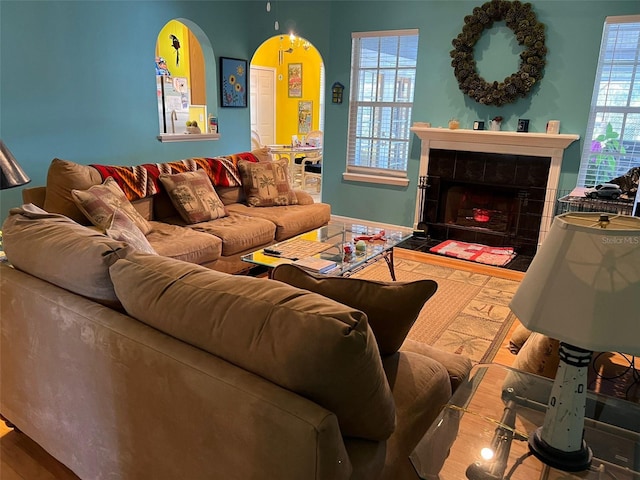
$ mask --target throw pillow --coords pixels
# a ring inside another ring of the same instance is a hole
[[[111,224],[114,212],[119,209],[132,220],[132,221],[145,235],[151,231],[151,225],[139,213],[126,197],[123,191],[112,177],[108,177],[101,185],[95,185],[86,190],[79,190],[75,189],[71,191],[72,198],[78,207],[93,224],[106,231]]]
[[[157,254],[143,233],[127,215],[122,210],[118,209],[113,214],[111,223],[105,234],[112,239],[122,241],[130,245],[134,250],[152,254]]]
[[[163,174],[158,177],[168,193],[172,203],[185,222],[193,224],[225,217],[227,213],[222,202],[215,191],[209,178],[204,170],[199,170],[174,174]]]
[[[432,280],[420,280],[408,282],[386,282],[344,277],[335,277],[312,273],[290,264],[281,264],[272,271],[272,279],[281,281],[290,285],[317,293],[363,312],[367,315],[369,323],[377,342],[381,355],[389,355],[395,353],[401,346],[425,303],[437,291],[437,283]]]
[[[255,163],[242,160],[238,162],[238,167],[241,177],[248,205],[255,207],[281,206],[297,204],[297,198],[290,186],[290,178],[287,159],[283,159],[270,162],[259,162]]]

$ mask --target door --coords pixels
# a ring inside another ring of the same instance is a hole
[[[275,119],[275,80],[276,74],[275,69],[267,67],[252,66],[250,69],[250,101],[251,129],[257,131],[263,145],[276,144]]]

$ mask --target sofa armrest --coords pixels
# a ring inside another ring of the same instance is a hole
[[[27,204],[32,203],[38,207],[43,208],[46,194],[46,186],[38,186],[36,187],[24,188],[22,191],[22,195],[23,203]]]
[[[315,203],[312,196],[308,193],[304,191],[300,190],[294,190],[294,192],[297,198],[299,206],[300,205],[306,205]]]
[[[406,339],[399,351],[418,353],[435,360],[445,367],[449,375],[452,391],[456,390],[460,384],[466,380],[472,367],[472,362],[467,357],[457,354],[447,352],[426,344],[409,339]]]
[[[411,464],[409,456],[450,398],[452,393],[448,372],[442,364],[435,360],[419,353],[400,351],[383,358],[383,366],[391,387],[396,407],[396,429],[387,442],[385,466],[381,480],[414,479],[418,478]],[[431,460],[440,467],[447,457],[448,445],[434,450]]]

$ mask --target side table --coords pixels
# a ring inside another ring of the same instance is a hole
[[[567,473],[549,467],[530,454],[527,441],[529,434],[542,424],[552,384],[550,379],[495,364],[475,366],[467,382],[461,385],[409,457],[420,479],[437,480],[528,480],[532,479],[559,480],[589,479],[598,480],[640,480],[640,405],[620,399],[588,392],[585,423],[585,440],[593,450],[594,458],[590,470],[577,473]],[[449,446],[448,454],[440,453]]]

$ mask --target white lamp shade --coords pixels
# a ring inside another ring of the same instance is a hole
[[[593,351],[616,351],[640,356],[640,218],[609,214],[610,223],[603,229],[599,221],[600,213],[567,213],[556,217],[548,234],[535,256],[510,304],[511,309],[523,324],[529,329],[576,346]]]

